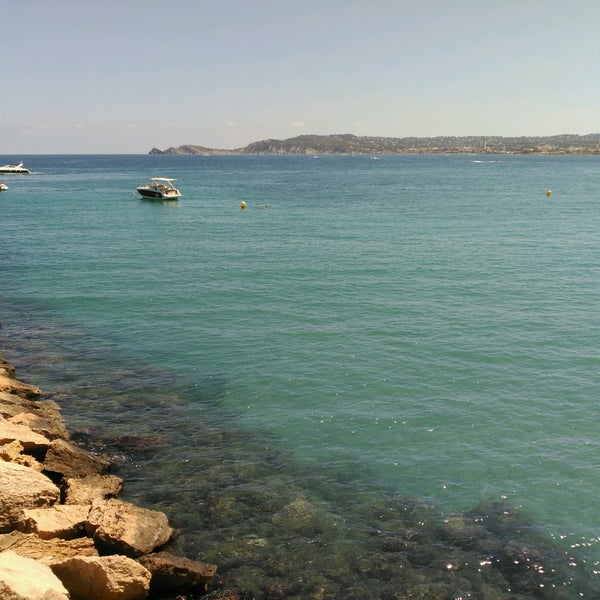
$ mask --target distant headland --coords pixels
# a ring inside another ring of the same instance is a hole
[[[336,154],[349,155],[400,154],[438,154],[465,153],[478,154],[482,153],[499,154],[600,154],[600,132],[585,135],[565,134],[550,136],[518,137],[483,136],[471,136],[407,137],[403,138],[360,136],[349,134],[319,135],[302,135],[284,140],[270,139],[254,142],[242,148],[232,149],[217,149],[194,145],[184,145],[163,150],[153,148],[148,154],[191,155],[319,155]]]

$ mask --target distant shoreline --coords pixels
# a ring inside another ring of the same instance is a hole
[[[551,154],[600,155],[600,132],[581,136],[576,134],[566,134],[551,136],[510,137],[490,136],[468,136],[410,137],[402,138],[357,136],[350,134],[318,135],[303,135],[283,140],[268,139],[252,143],[242,148],[230,149],[219,149],[196,145],[182,145],[161,150],[155,147],[148,154],[185,155],[314,155],[365,155],[420,154]]]

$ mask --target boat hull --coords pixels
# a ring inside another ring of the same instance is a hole
[[[157,200],[173,200],[178,199],[181,195],[178,191],[164,192],[158,190],[147,188],[142,187],[138,187],[137,190],[140,195],[144,198],[152,199]]]
[[[30,174],[31,172],[29,169],[23,168],[14,169],[3,167],[1,168],[0,169],[0,173],[3,174]]]
[[[0,166],[0,173],[5,174],[30,174],[31,172],[30,170],[24,167],[22,162],[18,164],[8,164]]]

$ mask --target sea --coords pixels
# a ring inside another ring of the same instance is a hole
[[[37,155],[0,157],[0,164],[23,160],[31,175],[0,175],[10,189],[0,194],[0,352],[17,367],[17,377],[38,385],[59,404],[74,441],[111,460],[113,472],[125,480],[121,498],[167,514],[176,531],[170,551],[218,565],[217,589],[237,589],[240,598],[451,599],[600,598],[600,225],[600,155],[457,155],[303,156]],[[182,198],[174,202],[147,201],[135,189],[157,176],[177,179]]]

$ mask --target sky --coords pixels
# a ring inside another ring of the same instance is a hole
[[[0,0],[2,27],[0,42],[3,59],[0,105],[0,155],[58,153],[148,153],[151,149],[188,144],[230,149],[268,138],[283,139],[303,134],[350,133],[367,136],[514,136],[600,133],[600,37],[600,3],[585,0],[339,0],[21,0]]]

